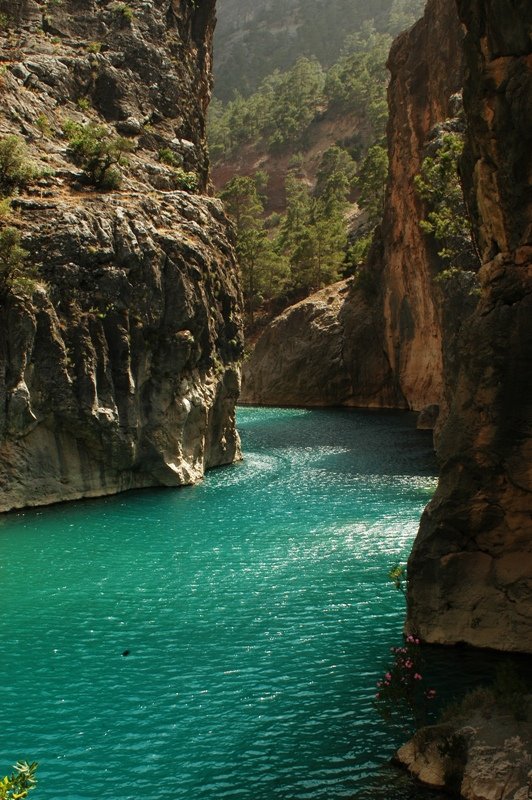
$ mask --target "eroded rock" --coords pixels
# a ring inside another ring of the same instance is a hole
[[[532,161],[532,46],[526,34],[532,22],[531,4],[502,1],[488,6],[480,2],[458,3],[467,31],[465,47],[469,70],[463,98],[468,119],[468,143],[462,166],[483,260],[480,301],[460,345],[460,368],[450,413],[440,438],[441,477],[435,497],[425,512],[409,563],[408,627],[429,642],[451,643],[464,641],[477,646],[532,652],[532,381],[532,208],[528,184]]]
[[[206,468],[233,461],[240,453],[234,418],[242,343],[239,289],[231,235],[221,203],[204,195],[178,189],[173,167],[160,161],[160,150],[183,141],[184,167],[195,174],[200,191],[206,191],[208,166],[204,137],[204,116],[209,95],[214,3],[168,3],[157,0],[133,5],[130,20],[112,5],[68,0],[45,7],[28,2],[16,5],[0,0],[0,10],[10,17],[9,29],[1,34],[9,65],[4,80],[4,111],[0,116],[0,135],[15,134],[25,139],[31,158],[49,173],[14,200],[14,223],[38,272],[36,283],[2,294],[0,313],[0,511],[154,485],[176,486],[200,480]],[[104,192],[86,182],[72,163],[63,127],[68,119],[83,125],[117,123],[116,128],[136,142],[119,191]],[[157,189],[149,177],[155,173],[161,177]]]
[[[492,702],[483,702],[482,707],[458,715],[447,722],[420,729],[413,738],[399,749],[396,755],[397,760],[422,782],[434,788],[443,788],[467,800],[527,800],[532,783],[532,725],[530,721],[531,696],[520,698],[518,715]]]
[[[394,380],[379,337],[378,321],[370,306],[351,281],[342,281],[324,289],[288,309],[271,323],[260,338],[249,359],[244,363],[241,402],[265,405],[335,406],[392,407],[407,407]]]

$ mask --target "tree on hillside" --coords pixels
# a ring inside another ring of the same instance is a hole
[[[271,107],[268,126],[271,132],[268,141],[272,149],[280,149],[288,144],[299,144],[304,133],[316,114],[317,109],[321,101],[325,80],[323,69],[317,60],[301,57],[296,63],[280,80],[274,91],[274,102]]]
[[[454,132],[447,132],[438,140],[435,155],[426,157],[423,161],[420,172],[415,179],[416,190],[429,209],[425,219],[420,222],[421,227],[425,232],[434,236],[440,248],[438,254],[445,265],[444,276],[449,276],[458,270],[476,271],[479,266],[479,257],[475,247],[471,232],[471,225],[466,209],[458,171],[458,161],[464,148],[464,138],[462,134]]]
[[[366,212],[367,222],[357,235],[349,248],[347,256],[347,272],[361,275],[360,270],[364,265],[373,241],[375,228],[381,221],[384,209],[385,195],[388,171],[388,157],[386,149],[380,145],[370,147],[353,181],[359,190],[358,205]],[[370,288],[367,283],[365,288]]]
[[[383,213],[388,169],[388,157],[386,149],[380,145],[371,146],[357,174],[355,181],[360,191],[359,200],[359,205],[367,212],[370,225],[374,226],[380,222]]]
[[[341,57],[328,71],[325,84],[325,95],[330,104],[340,112],[351,111],[366,117],[371,124],[376,141],[384,135],[387,116],[386,88],[388,81],[388,75],[385,64],[392,40],[388,34],[377,33],[372,24],[368,23],[357,33],[347,38]]]
[[[334,199],[346,205],[348,196],[352,188],[356,173],[356,162],[344,148],[335,145],[330,147],[323,153],[319,167],[316,174],[316,180],[315,195],[329,201]]]
[[[246,309],[251,326],[253,325],[255,312],[260,304],[266,299],[270,299],[278,294],[282,289],[287,270],[286,260],[277,251],[268,237],[263,218],[264,209],[259,193],[259,188],[264,179],[261,173],[254,177],[236,176],[228,182],[221,194],[227,211],[234,221],[237,239],[236,250],[242,273],[243,290]]]
[[[292,68],[285,72],[275,71],[263,80],[256,92],[246,98],[237,93],[225,106],[215,101],[211,104],[208,129],[209,143],[213,160],[218,161],[233,154],[244,144],[265,142],[271,151],[277,152],[295,148],[306,148],[311,125],[326,109],[358,116],[371,128],[371,138],[378,142],[383,137],[387,115],[386,88],[388,77],[385,66],[391,38],[384,34],[376,33],[372,25],[367,25],[356,35],[348,37],[346,47],[339,61],[325,73],[316,58],[300,57]]]
[[[393,0],[390,10],[388,20],[388,28],[390,33],[394,36],[410,27],[422,16],[424,3],[420,0]]]
[[[290,283],[293,289],[308,293],[337,280],[344,259],[347,236],[346,224],[344,219],[345,201],[333,192],[328,195],[316,196],[312,194],[310,188],[292,172],[287,176],[286,187],[287,213],[282,223],[279,239],[280,244],[290,263]]]

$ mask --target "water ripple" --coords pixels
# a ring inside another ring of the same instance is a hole
[[[429,437],[412,429],[410,417],[402,415],[247,408],[239,414],[247,457],[243,463],[211,473],[203,485],[175,492],[153,491],[19,514],[1,521],[4,614],[1,621],[2,661],[2,754],[6,771],[19,757],[40,761],[40,798],[148,800],[212,800],[218,798],[253,800],[332,800],[371,790],[373,778],[390,753],[389,733],[371,710],[372,691],[390,646],[398,640],[402,617],[401,598],[386,584],[385,573],[394,560],[405,557],[434,484]]]

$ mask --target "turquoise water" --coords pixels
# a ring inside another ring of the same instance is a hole
[[[330,800],[342,797],[413,798],[411,785],[385,765],[401,735],[386,728],[372,710],[371,701],[392,644],[399,643],[403,611],[402,597],[385,580],[390,564],[407,556],[422,510],[436,486],[430,434],[415,431],[410,414],[241,408],[238,420],[246,455],[243,463],[211,472],[202,485],[178,490],[147,491],[5,516],[0,519],[2,610],[0,625],[0,658],[2,678],[0,773],[4,774],[17,759],[38,760],[40,781],[34,799],[199,800],[226,798],[252,800]]]

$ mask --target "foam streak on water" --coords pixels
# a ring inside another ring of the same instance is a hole
[[[421,512],[436,485],[429,436],[414,430],[410,415],[362,412],[244,409],[238,415],[246,453],[245,462],[210,473],[202,485],[175,491],[148,491],[6,516],[0,522],[2,606],[0,637],[2,683],[0,773],[20,758],[40,761],[37,799],[210,800],[330,800],[368,791],[391,751],[390,734],[371,709],[371,697],[391,644],[397,643],[403,614],[402,599],[385,580],[388,567],[407,556]]]

